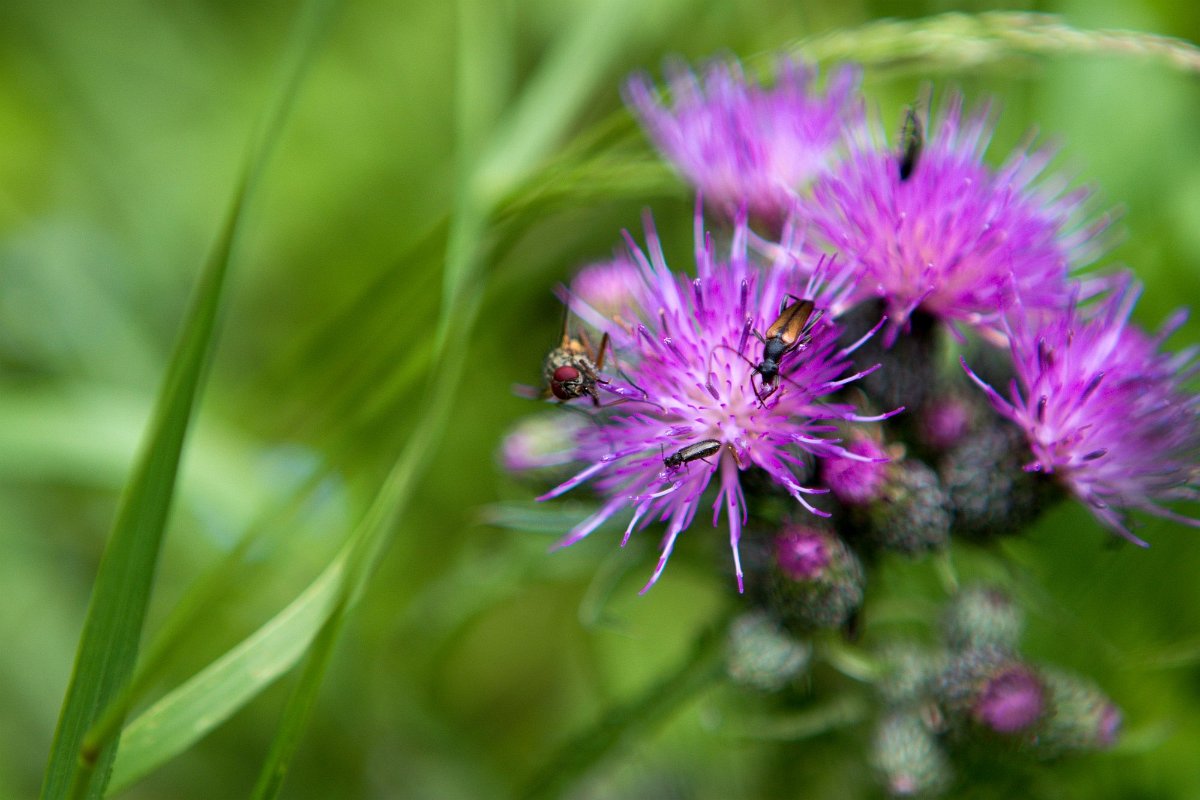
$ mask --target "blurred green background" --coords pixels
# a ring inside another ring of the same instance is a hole
[[[662,582],[644,598],[636,595],[653,562],[653,535],[623,551],[609,533],[547,556],[556,534],[488,526],[489,506],[528,502],[535,491],[503,475],[494,462],[500,436],[533,405],[511,393],[512,383],[535,383],[561,320],[551,289],[585,262],[606,257],[650,206],[678,266],[690,261],[691,197],[660,167],[620,107],[619,84],[632,69],[658,70],[666,54],[759,56],[818,34],[887,17],[914,18],[953,10],[941,2],[735,3],[429,2],[350,2],[337,7],[248,213],[225,297],[222,331],[185,459],[147,626],[151,638],[191,585],[248,535],[255,538],[165,660],[141,709],[237,644],[293,599],[318,574],[360,519],[402,446],[419,428],[439,370],[433,335],[445,310],[443,266],[464,165],[477,153],[518,153],[478,180],[503,189],[480,237],[479,316],[448,317],[452,348],[466,357],[444,435],[420,457],[421,477],[388,551],[342,637],[284,792],[285,797],[500,797],[516,792],[571,736],[673,672],[699,632],[734,603],[719,539],[699,524],[683,539]],[[301,7],[293,2],[4,2],[0,18],[0,798],[37,793],[99,559],[195,280],[214,241],[265,106],[279,90],[280,62]],[[1019,777],[1020,794],[1039,797],[1200,797],[1200,543],[1194,530],[1155,521],[1143,531],[1152,549],[1113,548],[1085,511],[1061,508],[1002,556],[955,548],[960,571],[1002,577],[1030,609],[1029,657],[1091,674],[1125,710],[1127,736],[1117,751],[1036,768]],[[1174,306],[1200,301],[1200,88],[1195,77],[1133,55],[1030,56],[970,68],[904,60],[867,69],[866,94],[892,120],[924,79],[998,97],[1005,109],[991,155],[997,161],[1032,127],[1066,144],[1059,166],[1096,185],[1105,206],[1121,206],[1126,235],[1108,261],[1133,266],[1148,285],[1135,316],[1155,327]],[[754,734],[766,700],[719,686],[634,737],[575,787],[580,797],[873,797],[862,723],[790,743]],[[131,798],[234,798],[249,792],[273,738],[293,677],[287,675],[186,752],[121,794]],[[868,639],[921,628],[945,598],[929,564],[888,563],[868,589]],[[1076,27],[1123,27],[1200,41],[1199,7],[1176,0],[1075,2],[1004,8],[1055,13]],[[513,133],[520,108],[551,133],[530,152],[488,148]],[[1011,796],[1013,779],[982,764],[974,796]],[[550,62],[580,85],[545,86]],[[1191,322],[1172,345],[1200,339]],[[574,65],[573,42],[592,43]]]

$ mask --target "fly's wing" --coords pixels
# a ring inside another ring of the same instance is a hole
[[[550,395],[549,387],[541,389],[527,385],[514,383],[511,387],[512,393],[516,396],[527,399],[542,400],[547,399]]]
[[[567,348],[571,338],[568,332],[569,318],[570,310],[568,305],[564,302],[561,327],[561,335],[560,348]]]

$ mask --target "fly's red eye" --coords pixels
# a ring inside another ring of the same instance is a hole
[[[557,368],[553,374],[553,382],[563,383],[575,381],[580,378],[580,373],[578,369],[572,366],[563,365]]]

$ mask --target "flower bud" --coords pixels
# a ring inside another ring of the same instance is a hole
[[[1040,720],[1046,709],[1046,689],[1036,674],[1026,666],[1015,663],[989,678],[981,688],[972,710],[972,716],[976,722],[998,733],[1011,734],[1029,730]]]
[[[930,796],[943,791],[949,784],[952,776],[948,759],[934,735],[927,729],[917,714],[899,713],[883,718],[876,731],[873,744],[873,763],[891,794],[895,796]]]
[[[573,461],[576,445],[576,432],[587,422],[582,416],[552,412],[538,414],[525,418],[512,428],[503,440],[497,456],[502,466],[512,474],[538,482],[550,482],[565,479],[575,471]]]
[[[884,671],[875,686],[884,702],[891,706],[913,706],[926,700],[931,690],[932,682],[941,670],[944,658],[942,654],[909,642],[894,642],[884,647],[877,655]]]
[[[942,465],[941,479],[954,510],[954,533],[979,538],[1018,533],[1039,514],[1057,494],[1054,485],[1039,474],[1024,471],[1023,466],[1029,459],[1029,448],[1020,429],[1008,422],[997,421],[982,428],[948,454]]]
[[[992,648],[975,648],[956,655],[936,681],[936,693],[952,724],[961,729],[968,721],[998,734],[1011,735],[1030,731],[1044,718],[1048,705],[1048,693],[1044,680],[1029,666],[1013,658],[1005,651]]]
[[[845,449],[855,455],[865,459],[874,459],[867,461],[839,456],[820,459],[822,481],[839,501],[851,506],[867,504],[879,498],[883,491],[889,468],[888,455],[881,443],[870,435],[861,435],[853,437]]]
[[[852,551],[831,531],[793,523],[775,538],[772,559],[770,596],[768,601],[787,628],[805,632],[817,628],[834,628],[845,624],[863,602],[864,576],[861,564]]]
[[[921,445],[931,451],[944,451],[963,443],[976,425],[981,412],[977,403],[972,402],[957,392],[950,391],[933,399],[918,413],[916,425],[916,437]]]
[[[810,644],[792,637],[763,611],[751,611],[736,618],[730,628],[726,654],[728,672],[732,680],[738,684],[768,692],[778,691],[807,670],[813,650]]]
[[[1011,652],[1016,648],[1024,627],[1024,615],[1008,595],[996,588],[979,585],[965,588],[957,593],[947,608],[942,620],[942,633],[947,646],[953,651],[960,651],[972,648],[991,648]]]
[[[571,281],[571,293],[589,305],[607,319],[619,314],[639,299],[636,294],[637,287],[642,284],[638,269],[623,253],[611,261],[594,263],[581,268]]]
[[[887,478],[877,499],[865,507],[866,538],[872,546],[881,550],[898,552],[911,555],[944,548],[948,543],[951,524],[949,500],[940,483],[936,472],[922,462],[912,458],[905,458],[887,464]]]
[[[1112,746],[1119,736],[1122,720],[1120,709],[1092,682],[1079,676],[1061,670],[1048,670],[1046,677],[1052,704],[1052,713],[1048,719],[1044,734],[1037,741],[1038,750],[1048,757],[1073,752],[1103,750]]]

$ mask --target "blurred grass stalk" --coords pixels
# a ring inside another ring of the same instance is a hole
[[[459,95],[459,177],[445,260],[442,307],[433,348],[431,385],[413,434],[364,518],[332,563],[296,600],[246,640],[130,723],[114,770],[113,785],[117,790],[138,779],[206,734],[309,652],[305,669],[289,700],[254,796],[276,796],[313,703],[344,619],[365,589],[406,508],[424,466],[444,434],[465,365],[466,352],[458,337],[469,336],[476,322],[484,290],[489,220],[500,202],[539,165],[566,130],[634,30],[636,5],[630,0],[596,7],[562,36],[489,140],[486,99],[504,96],[491,81],[496,72],[476,58],[491,31],[483,5],[464,1],[460,13],[464,40],[461,47],[462,89]]]
[[[1192,43],[1180,39],[1136,31],[1112,29],[1083,30],[1069,26],[1057,15],[1019,12],[990,12],[975,14],[952,12],[918,20],[883,20],[848,30],[838,30],[799,41],[792,49],[800,57],[822,61],[856,61],[878,69],[962,71],[976,69],[1026,55],[1091,55],[1118,56],[1157,61],[1182,72],[1200,73],[1200,50]],[[761,69],[770,67],[760,59],[755,64]]]
[[[73,670],[49,756],[41,793],[43,800],[62,798],[101,798],[105,794],[118,744],[118,732],[133,698],[130,685],[171,503],[183,445],[215,341],[223,291],[250,199],[259,185],[296,98],[301,80],[313,60],[330,2],[313,0],[302,13],[277,97],[268,109],[260,135],[255,139],[212,253],[203,269],[161,388],[146,439],[120,503],[113,529],[98,571]]]

